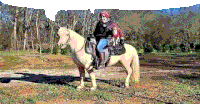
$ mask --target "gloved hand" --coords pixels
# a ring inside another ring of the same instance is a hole
[[[91,38],[95,38],[94,35],[95,34],[89,34],[90,39]]]
[[[109,45],[112,40],[112,37],[110,35],[107,37],[108,40]]]
[[[90,41],[90,37],[87,37],[87,40]]]
[[[121,37],[120,40],[120,44],[123,45],[124,43],[124,37]]]
[[[90,41],[95,44],[96,44],[96,39],[95,38],[91,38]]]
[[[120,39],[119,36],[116,40],[116,44],[120,43]]]

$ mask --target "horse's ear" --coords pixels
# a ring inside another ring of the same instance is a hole
[[[56,25],[59,29],[61,27],[59,23],[60,22],[56,22]]]
[[[68,31],[68,29],[71,29],[71,27],[68,23],[66,27]]]

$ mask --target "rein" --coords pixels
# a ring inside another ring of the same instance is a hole
[[[84,37],[84,43],[80,50],[74,52],[76,52],[76,53],[80,52],[83,48],[86,42],[86,39]],[[68,37],[68,39],[66,43],[65,44],[66,46],[69,41],[70,39],[71,41],[70,35],[70,31],[66,30],[69,32]]]

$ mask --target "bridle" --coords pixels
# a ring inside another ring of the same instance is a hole
[[[71,40],[70,33],[71,32],[67,30],[69,33],[68,35],[67,33],[68,38],[67,42],[63,45],[67,45],[67,43]],[[76,53],[80,52],[83,48],[85,46],[86,40],[84,37],[84,43],[80,50],[76,51]]]
[[[68,35],[67,33],[68,38],[67,42],[64,44],[67,45],[67,43],[71,40],[70,36],[70,32]],[[69,32],[68,29],[67,31]]]

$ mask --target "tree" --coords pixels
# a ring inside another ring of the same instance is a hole
[[[54,26],[55,28],[55,23],[51,20],[50,19],[49,23],[51,27],[50,32],[51,30],[50,37],[50,45],[51,53],[53,53],[54,41],[54,37],[55,33],[54,29],[55,31]]]
[[[128,31],[129,32],[134,32],[132,31],[138,32],[138,29],[142,27],[141,26],[140,20],[143,18],[140,18],[140,14],[134,13],[130,13],[132,14],[128,14],[123,17],[117,21],[119,22],[121,28],[124,30]]]
[[[41,38],[39,34],[39,24],[38,26],[39,22],[39,18],[38,20],[39,16],[39,10],[37,10],[36,19],[36,30],[37,34],[36,32],[37,36],[37,51],[39,49],[38,46],[40,47],[40,55],[41,53],[41,49],[42,51],[41,47],[41,43],[40,39],[41,41],[40,37]]]
[[[28,34],[27,33],[30,28],[30,26],[31,22],[30,24],[33,13],[33,10],[35,9],[30,9],[26,8],[25,19],[25,33],[24,46],[24,51],[26,48],[26,46],[29,51],[28,38]]]
[[[93,18],[91,14],[90,10],[86,10],[82,11],[82,13],[80,15],[80,22],[82,26],[81,33],[84,37],[87,37],[87,35],[93,32],[96,24],[98,22],[93,20],[97,19],[95,17]]]
[[[10,21],[14,26],[14,28],[12,34],[10,34],[11,36],[10,35],[11,43],[11,48],[14,50],[16,50],[17,42],[17,35],[16,37],[17,33],[16,35],[17,20],[18,12],[19,12],[18,7],[13,6],[15,7],[9,5],[5,5],[5,8],[6,10],[9,14],[10,15],[6,18],[8,18],[7,21]]]
[[[192,43],[195,44],[194,46],[197,44],[199,43],[200,36],[198,35],[200,30],[200,23],[199,25],[200,21],[200,17],[199,19],[200,14],[195,14],[191,13],[191,16],[193,16],[189,18],[190,24],[192,25],[188,26],[189,39],[191,40],[189,40],[192,45]],[[196,47],[192,47],[194,48]]]

